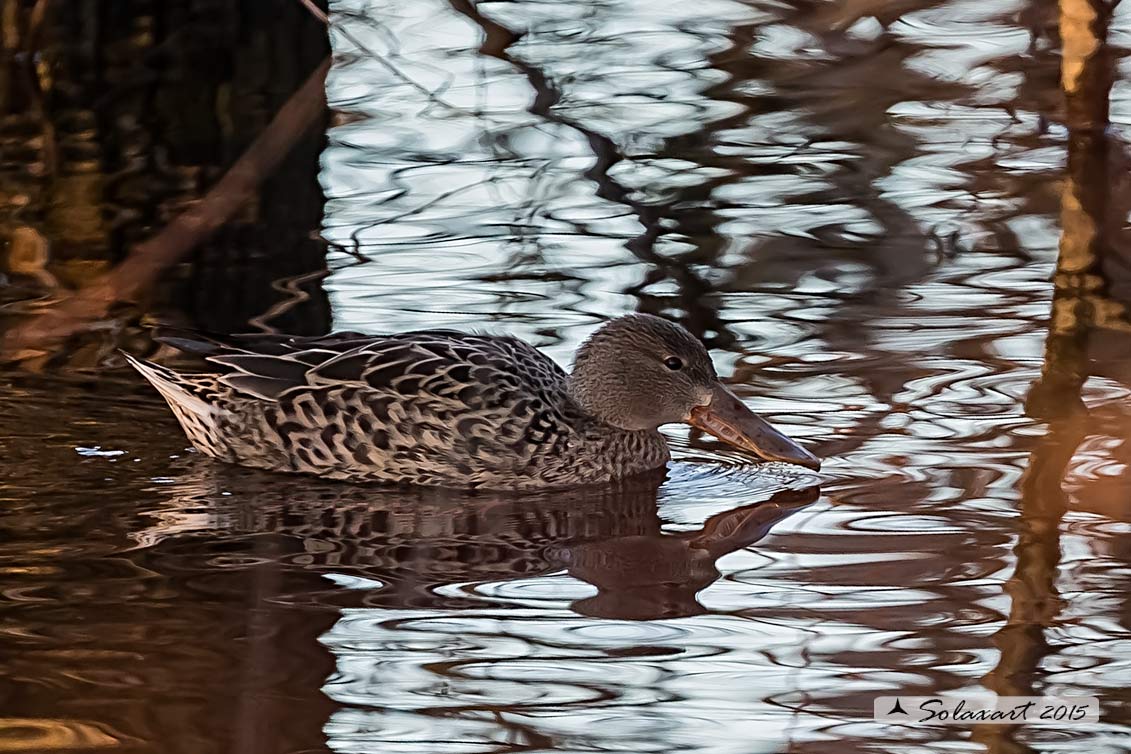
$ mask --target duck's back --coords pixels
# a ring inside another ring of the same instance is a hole
[[[196,448],[222,460],[266,469],[311,473],[335,479],[463,487],[528,488],[600,482],[661,466],[667,458],[666,444],[654,433],[623,432],[596,425],[569,399],[566,373],[549,358],[518,338],[435,330],[378,337],[348,332],[314,339],[285,336],[238,336],[226,344],[185,334],[164,338],[166,342],[204,356],[217,370],[202,374],[179,374],[162,367],[130,360],[163,394]]]

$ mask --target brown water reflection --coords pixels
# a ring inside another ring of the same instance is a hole
[[[5,510],[23,526],[0,550],[7,573],[5,735],[6,748],[50,748],[73,738],[94,745],[143,746],[150,739],[164,751],[279,751],[316,743],[325,720],[339,714],[322,691],[349,710],[357,706],[335,692],[370,687],[371,677],[351,678],[358,646],[371,642],[371,630],[358,630],[350,620],[361,614],[383,623],[404,612],[472,621],[506,604],[542,606],[544,612],[638,621],[703,614],[695,594],[722,576],[714,562],[762,539],[774,525],[817,499],[812,482],[764,476],[731,479],[732,490],[758,502],[721,510],[696,528],[663,533],[656,494],[666,474],[617,488],[507,498],[439,491],[409,492],[279,479],[177,454],[175,441],[136,457],[117,448],[138,443],[136,422],[158,413],[114,389],[114,409],[103,408],[85,420],[62,426],[45,442],[28,443],[46,398],[8,384],[5,412],[15,430],[2,449],[18,470],[5,486]],[[676,469],[664,495],[683,489],[682,503],[703,489],[695,471]],[[523,591],[536,578],[564,582],[563,570],[594,588],[552,587],[541,594]],[[39,463],[70,468],[67,483],[43,487]],[[413,673],[460,677],[459,670],[434,668],[426,655],[412,655]],[[100,489],[114,493],[91,507],[88,496]],[[498,713],[524,707],[500,696]],[[110,446],[85,445],[92,430]],[[626,656],[651,656],[655,650],[645,647]],[[392,662],[397,650],[380,654],[380,663]]]
[[[140,303],[3,373],[0,397],[0,631],[0,751],[114,747],[140,751],[922,751],[1123,751],[1131,731],[1131,522],[1126,153],[1131,112],[1122,53],[1129,9],[1095,0],[1021,1],[586,3],[344,0],[335,4],[329,96],[336,126],[308,138],[240,218]],[[148,351],[144,317],[227,330],[270,326],[302,332],[489,326],[521,334],[563,360],[602,317],[637,308],[682,320],[709,343],[737,391],[827,459],[819,499],[810,479],[758,468],[697,438],[675,437],[678,461],[660,487],[523,499],[454,499],[346,488],[219,467],[189,454],[161,404],[115,365],[114,346]],[[120,11],[48,16],[33,35],[44,54],[32,86],[22,49],[38,3],[7,19],[2,181],[7,246],[0,326],[7,327],[115,260],[208,186],[324,56],[324,31],[297,7],[249,0],[231,5],[122,3]],[[868,722],[873,695],[988,688],[1001,693],[1097,694],[1105,720],[1093,729],[885,729]],[[330,248],[308,237],[321,216]]]

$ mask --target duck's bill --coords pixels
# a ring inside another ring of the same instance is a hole
[[[732,392],[720,383],[713,389],[710,402],[706,405],[693,408],[687,420],[691,425],[704,431],[735,447],[751,452],[765,460],[788,462],[816,470],[820,470],[820,461],[814,455],[754,413]]]

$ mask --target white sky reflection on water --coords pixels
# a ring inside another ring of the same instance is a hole
[[[326,692],[349,705],[326,729],[342,749],[363,751],[371,728],[389,750],[414,750],[424,739],[458,752],[499,736],[498,721],[472,711],[472,699],[494,699],[563,750],[595,750],[631,738],[635,750],[755,751],[814,751],[833,739],[840,750],[887,750],[890,733],[849,719],[870,710],[869,694],[909,688],[974,687],[1003,659],[991,639],[1012,607],[1001,586],[1013,571],[1014,520],[1033,441],[1044,434],[1021,406],[1041,368],[1058,241],[1057,182],[1064,167],[1064,132],[1054,123],[1039,131],[1058,92],[1040,89],[1025,71],[1056,71],[1053,53],[1016,19],[1024,3],[911,3],[903,13],[853,16],[855,5],[828,3],[808,14],[760,3],[479,3],[481,16],[516,33],[507,62],[477,50],[501,43],[445,3],[338,3],[379,23],[344,20],[352,35],[444,101],[432,101],[339,35],[329,96],[336,107],[368,117],[333,130],[324,162],[327,235],[374,260],[354,266],[341,254],[329,283],[337,327],[379,331],[438,326],[490,327],[526,336],[566,363],[577,342],[603,317],[638,308],[687,313],[715,340],[717,364],[791,432],[828,448],[826,498],[778,525],[766,542],[719,559],[720,578],[698,596],[711,613],[663,623],[592,623],[568,610],[595,590],[565,575],[445,588],[486,600],[483,608],[459,614],[352,610],[324,637],[343,673]],[[1064,520],[1060,571],[1066,580],[1088,559],[1111,558],[1086,501],[1076,501]],[[693,526],[709,517],[694,501],[697,479],[678,475],[663,517]],[[657,644],[679,648],[655,664],[606,661],[607,653]],[[1084,400],[1106,404],[1127,399],[1119,379],[1092,378]],[[441,658],[460,661],[458,678],[438,678],[426,665]],[[1058,693],[1087,692],[1090,680],[1047,678]],[[890,750],[922,751],[931,735],[920,731]],[[596,688],[615,688],[613,704],[585,697]],[[1112,117],[1120,122],[1127,105],[1118,88]],[[419,716],[420,705],[446,707],[445,714]],[[1105,676],[1130,666],[1112,655]],[[1083,446],[1081,469],[1100,448]],[[494,601],[525,606],[499,612]],[[955,751],[980,749],[951,739]]]

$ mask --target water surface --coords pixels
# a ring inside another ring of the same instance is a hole
[[[1016,2],[466,2],[337,2],[328,97],[336,115],[273,178],[256,208],[176,271],[142,307],[124,307],[98,329],[0,375],[0,633],[0,750],[186,752],[1004,752],[1124,752],[1131,737],[1131,443],[1131,343],[1127,321],[1123,131],[1131,122],[1126,85],[1114,85],[1101,171],[1071,169],[1087,156],[1064,125],[1055,6]],[[389,331],[439,325],[516,332],[562,361],[603,318],[638,309],[679,320],[705,340],[739,395],[826,460],[821,477],[761,466],[673,428],[677,460],[665,476],[615,489],[519,497],[363,489],[223,467],[189,451],[162,402],[121,366],[115,346],[158,356],[143,327],[157,318],[218,330]],[[215,19],[196,7],[177,23],[219,24],[227,36],[175,34],[162,10],[106,31],[143,48],[153,80],[123,83],[113,56],[87,81],[81,24],[53,30],[60,85],[45,100],[62,142],[58,181],[46,184],[16,158],[4,167],[8,234],[34,229],[52,248],[46,276],[8,271],[3,322],[36,308],[164,218],[224,163],[301,79],[293,49],[316,65],[318,25],[251,4]],[[1088,728],[889,728],[870,722],[872,696],[988,689],[1001,694],[1099,695],[1104,720]],[[1103,257],[1097,285],[1073,287],[1070,252],[1082,245]],[[229,39],[232,71],[204,66]],[[139,87],[157,114],[129,120]],[[193,95],[224,104],[215,118],[189,105]],[[147,134],[127,163],[129,125]],[[203,125],[181,132],[170,126],[191,111]],[[1125,44],[1129,26],[1117,15],[1110,39]],[[82,99],[83,86],[129,94]],[[31,138],[9,121],[6,144]]]

